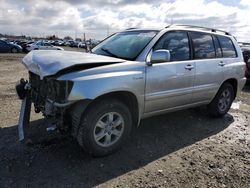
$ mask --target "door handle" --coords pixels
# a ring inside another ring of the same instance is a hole
[[[225,66],[223,65],[227,64],[222,61],[220,61],[218,65],[221,66]]]
[[[193,65],[189,64],[187,65],[186,65],[185,69],[190,70],[191,70],[195,67]]]

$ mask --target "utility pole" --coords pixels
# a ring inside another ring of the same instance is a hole
[[[83,40],[86,45],[86,37],[84,32],[83,34]]]

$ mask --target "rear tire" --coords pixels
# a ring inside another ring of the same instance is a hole
[[[93,156],[104,156],[112,153],[120,148],[123,142],[127,140],[130,134],[132,125],[132,117],[130,112],[127,106],[118,100],[112,99],[104,100],[94,102],[83,114],[80,122],[79,129],[77,137],[77,140],[79,144],[85,151]]]
[[[15,48],[12,48],[11,51],[11,53],[17,53],[19,51]]]
[[[215,97],[212,101],[208,106],[208,110],[210,115],[214,117],[221,117],[225,115],[229,110],[231,106],[234,99],[235,93],[233,87],[230,83],[224,83],[219,90]]]

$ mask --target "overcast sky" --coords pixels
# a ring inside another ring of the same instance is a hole
[[[191,24],[217,28],[227,30],[237,37],[238,41],[245,41],[250,42],[250,0],[175,0],[118,0],[66,0],[62,1],[52,0],[42,0],[38,1],[28,0],[0,0],[0,33],[11,34],[20,34],[41,36],[45,36],[55,34],[61,37],[68,35],[82,37],[85,31],[87,38],[94,38],[101,39],[114,32],[132,27],[153,28],[163,28],[171,23],[178,24]]]

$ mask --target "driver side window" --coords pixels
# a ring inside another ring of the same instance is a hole
[[[189,42],[188,36],[186,32],[169,32],[171,33],[167,33],[161,37],[155,46],[153,50],[155,51],[156,50],[162,49],[169,50],[170,52],[170,60],[173,61],[183,61],[188,60],[190,59],[190,55]]]

